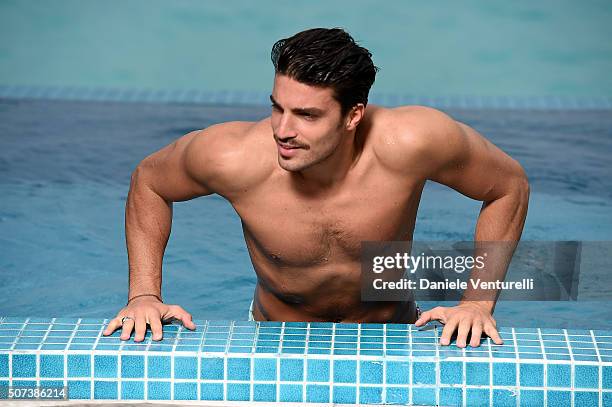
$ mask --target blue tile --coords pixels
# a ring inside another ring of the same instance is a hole
[[[333,386],[333,398],[332,403],[356,404],[356,387],[352,386]]]
[[[490,368],[489,363],[471,362],[466,362],[466,384],[471,385],[490,385]]]
[[[570,387],[571,383],[571,366],[568,364],[547,364],[547,381],[548,386],[553,387]]]
[[[598,392],[590,392],[576,391],[574,394],[574,406],[594,406],[598,405]]]
[[[36,356],[31,354],[12,354],[12,376],[17,377],[36,377]]]
[[[359,353],[362,355],[381,356],[381,358],[384,354],[384,351],[382,350],[365,350],[361,349]]]
[[[171,358],[168,356],[148,356],[147,378],[171,378]]]
[[[64,374],[64,355],[51,355],[41,354],[40,357],[40,369],[39,373],[40,377],[51,378],[63,378]]]
[[[466,388],[466,405],[473,407],[488,407],[490,404],[490,390],[485,388]]]
[[[571,404],[571,395],[570,391],[565,391],[547,390],[547,401],[548,405],[553,406],[565,406]]]
[[[543,387],[543,373],[544,369],[542,364],[529,364],[521,363],[519,369],[519,374],[520,378],[519,382],[520,386],[537,387]]]
[[[440,405],[447,406],[453,406],[462,405],[462,388],[458,388],[440,387]]]
[[[512,391],[503,389],[493,389],[493,399],[496,407],[498,406],[501,407],[515,407],[517,403],[516,396]]]
[[[612,389],[612,366],[603,366],[602,369],[602,388],[605,389]]]
[[[125,400],[144,400],[144,381],[122,381],[121,390],[121,398]]]
[[[544,406],[544,392],[541,390],[532,390],[520,389],[520,406]]]
[[[224,379],[224,358],[201,358],[201,370],[200,377],[203,379],[220,380]]]
[[[294,327],[306,328],[308,325],[308,323],[304,322],[297,322],[289,321],[291,322],[286,322],[284,323],[286,328],[296,328]]]
[[[94,399],[118,399],[117,386],[117,382],[111,381],[94,381]]]
[[[462,362],[451,362],[442,361],[440,364],[440,382],[444,384],[459,384],[463,383],[463,366]]]
[[[409,389],[406,387],[386,387],[386,397],[385,404],[394,404],[407,405],[409,402]]]
[[[414,362],[412,366],[413,378],[413,384],[436,384],[436,379],[435,364],[430,362]]]
[[[334,360],[333,365],[333,381],[336,383],[356,383],[356,374],[357,366],[356,361],[352,360]]]
[[[64,387],[64,384],[63,379],[47,380],[42,380],[41,378],[40,383],[40,387]]]
[[[537,353],[519,353],[519,359],[534,359],[541,360],[543,359],[543,355],[541,353],[535,354]]]
[[[259,381],[276,381],[276,373],[277,368],[276,363],[276,359],[266,358],[254,358],[253,362],[254,366],[254,380]]]
[[[308,351],[309,354],[323,354],[327,355],[331,354],[331,350],[327,348],[317,349],[313,349],[311,346]]]
[[[387,361],[386,364],[386,383],[391,384],[409,384],[409,371],[410,367],[409,362]]]
[[[307,359],[307,381],[312,382],[328,382],[330,377],[330,361],[321,359]]]
[[[174,400],[197,400],[197,382],[174,382]]]
[[[144,356],[128,355],[121,355],[121,378],[144,378]]]
[[[333,327],[333,323],[331,322],[311,322],[310,325],[311,328],[329,328]]]
[[[230,380],[238,380],[249,381],[251,376],[251,358],[227,358],[227,378]]]
[[[599,386],[599,375],[598,366],[586,365],[575,365],[574,386],[576,388],[593,388],[597,389]]]
[[[250,384],[244,383],[227,383],[227,400],[234,401],[249,401],[250,397]]]
[[[167,381],[148,381],[147,386],[148,395],[148,399],[153,400],[170,400],[171,392],[171,383]]]
[[[377,387],[360,387],[359,396],[359,402],[365,404],[378,404],[382,403],[382,387],[375,386]]]
[[[603,392],[602,397],[602,405],[605,406],[612,406],[612,392]]]
[[[279,401],[284,402],[303,402],[302,395],[302,385],[284,384],[280,384],[280,397]]]
[[[174,377],[181,379],[197,379],[197,357],[185,357],[175,356],[174,361]]]
[[[261,346],[257,346],[255,350],[256,353],[276,353],[278,352],[278,348],[273,347]]]
[[[20,387],[35,387],[38,385],[37,384],[36,380],[16,380],[14,377],[13,382],[13,386]]]
[[[334,349],[333,354],[336,355],[357,355],[357,350],[355,349]]]
[[[360,383],[377,384],[383,384],[383,361],[360,361]]]
[[[68,380],[68,399],[91,399],[91,381],[86,381]]]
[[[431,388],[424,388],[414,387],[412,390],[412,404],[419,405],[436,405],[436,398],[435,389]]]
[[[280,381],[303,381],[303,375],[304,363],[303,359],[280,359]]]
[[[505,385],[516,386],[516,364],[512,363],[493,362],[493,385]]]
[[[223,400],[224,396],[223,383],[202,383],[200,388],[201,392],[200,399],[203,400]]]
[[[118,369],[117,370],[118,357],[113,355],[94,355],[94,377],[99,378],[116,378]]]
[[[330,385],[324,385],[308,384],[306,387],[306,401],[309,402],[324,403],[328,403],[330,399]]]
[[[253,385],[253,400],[256,401],[272,402],[276,401],[276,384],[257,384],[259,383]]]

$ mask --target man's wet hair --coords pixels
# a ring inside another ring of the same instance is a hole
[[[358,45],[349,33],[340,28],[314,28],[297,33],[289,38],[281,39],[273,45],[271,55],[276,74],[285,75],[299,82],[312,86],[331,87],[334,91],[334,98],[340,103],[342,116],[346,115],[358,102],[367,105],[369,92],[379,68],[373,64],[371,53],[365,48]]]

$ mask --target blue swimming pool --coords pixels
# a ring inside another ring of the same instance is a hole
[[[269,114],[267,106],[208,104],[83,101],[0,98],[0,305],[0,315],[14,316],[111,317],[125,302],[127,290],[127,259],[124,242],[123,215],[131,171],[142,158],[189,131],[227,120],[257,120]],[[502,109],[446,107],[446,111],[459,120],[468,123],[522,163],[532,183],[531,202],[523,240],[612,240],[612,188],[610,154],[612,150],[612,116],[609,109]],[[181,304],[198,319],[245,320],[256,280],[241,235],[240,222],[230,205],[217,195],[175,204],[173,231],[165,256],[163,293],[166,302]],[[577,302],[500,302],[495,315],[501,326],[608,329],[612,326],[612,306],[602,294],[601,301]],[[470,240],[480,204],[437,184],[428,184],[421,203],[415,234],[415,240]],[[581,288],[597,287],[610,270],[581,276]]]

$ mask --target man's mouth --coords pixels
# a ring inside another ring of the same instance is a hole
[[[287,158],[294,156],[301,147],[277,141],[278,150],[280,155]]]

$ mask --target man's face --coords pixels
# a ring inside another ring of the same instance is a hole
[[[274,81],[274,86],[271,98],[272,106],[271,123],[274,136],[277,144],[279,165],[284,169],[290,171],[301,171],[325,160],[335,151],[344,135],[340,104],[333,98],[333,89],[328,87],[317,87],[304,84],[286,76],[277,74]]]

